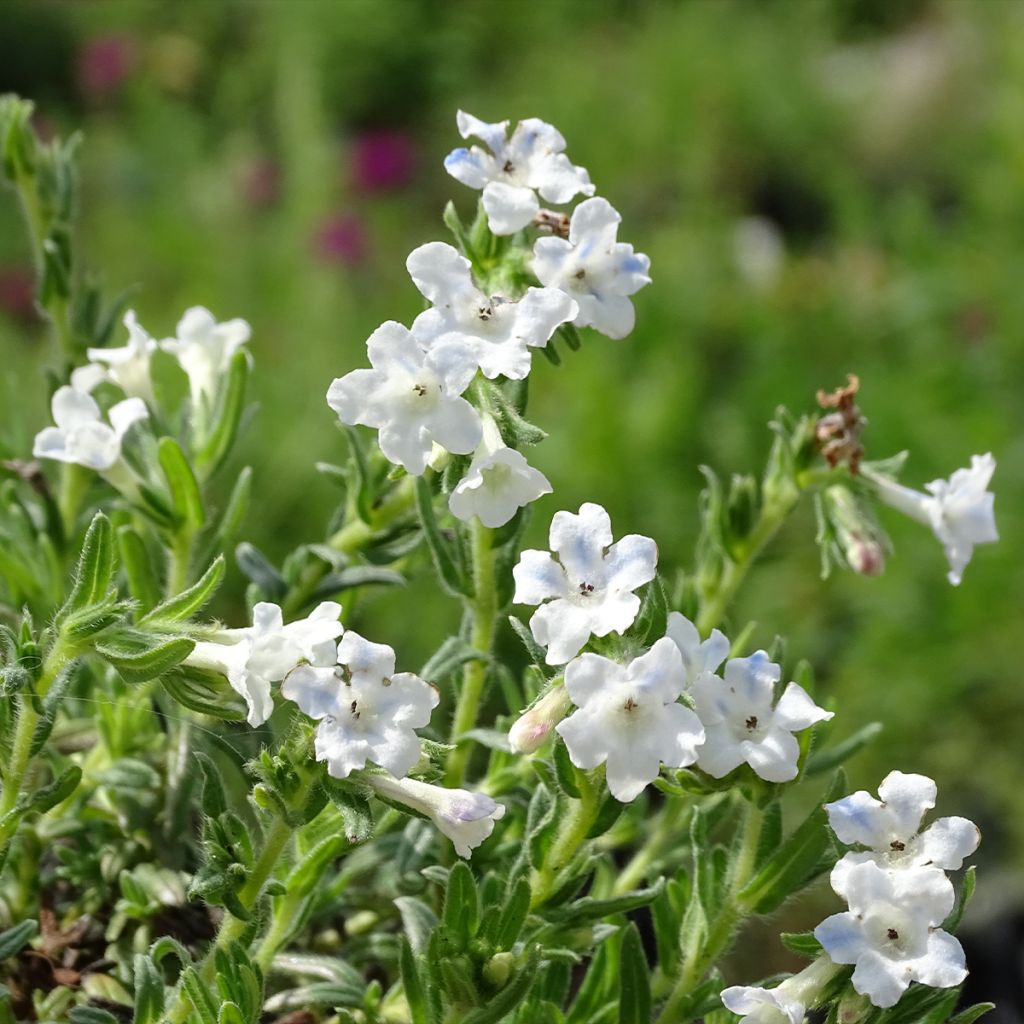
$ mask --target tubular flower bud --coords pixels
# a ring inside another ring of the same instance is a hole
[[[542,746],[555,726],[565,718],[572,704],[564,685],[556,685],[540,698],[516,720],[509,732],[509,742],[513,752],[520,754],[531,754]]]

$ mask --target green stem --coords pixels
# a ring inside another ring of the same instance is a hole
[[[692,806],[679,800],[669,800],[653,826],[648,839],[630,860],[614,882],[613,896],[625,895],[636,888],[648,877],[654,864],[679,844],[679,836],[687,834],[685,824]]]
[[[2,791],[0,791],[0,851],[4,850],[17,829],[20,818],[10,813],[16,806],[31,764],[32,746],[40,717],[30,697],[23,695],[19,698],[19,713],[9,761],[3,773]],[[59,639],[51,649],[44,664],[35,692],[39,698],[44,698],[71,656]]]
[[[766,502],[738,557],[728,562],[713,593],[703,595],[696,624],[699,631],[704,637],[722,621],[726,610],[742,584],[751,566],[779,529],[798,502],[800,492],[796,491],[791,494],[772,502]]]
[[[565,879],[564,874],[585,842],[600,810],[604,786],[602,766],[591,773],[577,772],[576,777],[580,792],[579,800],[571,800],[569,808],[562,820],[556,837],[540,868],[532,873],[531,882],[532,895],[531,910],[540,907],[558,890]]]
[[[485,686],[497,623],[497,599],[492,531],[480,523],[478,519],[473,519],[471,526],[474,594],[471,605],[472,619],[470,646],[484,657],[466,663],[463,672],[463,679],[453,718],[451,740],[456,746],[449,756],[448,777],[450,785],[458,788],[464,780],[472,748],[468,742],[460,742],[460,738],[475,726]]]
[[[728,891],[720,911],[709,924],[706,935],[698,933],[688,938],[678,977],[655,1024],[674,1024],[683,1019],[685,1004],[707,971],[732,942],[736,929],[746,915],[746,910],[738,895],[754,873],[763,822],[763,813],[752,803],[748,803],[739,847],[730,873]]]

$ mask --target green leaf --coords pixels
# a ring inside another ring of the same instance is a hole
[[[814,937],[813,932],[789,933],[784,932],[778,937],[785,948],[797,955],[811,959],[817,958],[822,952],[821,943]]]
[[[465,664],[474,660],[487,660],[481,652],[471,647],[459,636],[451,636],[446,639],[419,671],[420,677],[434,684],[438,684],[454,673]]]
[[[348,849],[350,844],[346,836],[340,835],[331,835],[323,839],[301,857],[287,878],[285,883],[288,893],[306,894],[319,882],[328,865]]]
[[[81,781],[82,771],[78,765],[70,765],[61,774],[45,786],[23,794],[19,797],[17,805],[23,814],[34,812],[44,813],[62,802],[74,793]]]
[[[218,1004],[200,979],[196,969],[190,966],[184,969],[182,973],[180,983],[184,992],[197,1014],[199,1024],[217,1024]]]
[[[395,899],[394,902],[401,916],[405,933],[414,952],[421,953],[426,951],[431,935],[438,926],[438,919],[433,910],[420,900],[410,896],[403,896]]]
[[[859,729],[844,741],[815,753],[808,759],[805,769],[805,774],[811,776],[829,771],[840,766],[874,740],[884,730],[881,722],[872,722]]]
[[[158,446],[158,459],[169,489],[173,508],[177,521],[193,530],[199,529],[205,523],[205,513],[200,488],[189,462],[177,441],[170,437],[165,436],[160,439]]]
[[[571,761],[565,744],[556,741],[553,750],[554,765],[559,785],[566,794],[575,799],[580,799],[580,791],[577,781],[577,770]]]
[[[186,637],[150,633],[144,630],[124,627],[105,637],[94,645],[95,651],[117,670],[127,683],[139,683],[155,679],[179,665],[193,650],[196,642]]]
[[[163,981],[155,966],[146,954],[136,954],[133,963],[134,985],[135,991],[133,1024],[154,1024],[160,1017],[164,1008],[165,997]]]
[[[616,897],[604,898],[584,897],[563,908],[550,911],[547,916],[549,920],[563,927],[575,927],[593,922],[612,915],[628,912],[649,905],[661,895],[665,886],[665,878],[660,878],[648,888],[638,890]]]
[[[652,1014],[649,969],[636,923],[630,922],[623,934],[620,956],[621,971],[620,990],[619,1024],[650,1024]]]
[[[975,1021],[995,1008],[995,1004],[990,1002],[983,1002],[972,1005],[949,1019],[948,1024],[974,1024]]]
[[[405,936],[401,936],[399,940],[399,963],[401,976],[412,1024],[429,1024],[429,1019],[422,981],[411,946]]]
[[[245,721],[246,709],[243,699],[231,689],[225,677],[216,673],[180,665],[161,677],[161,684],[174,700],[183,706],[200,714],[207,715],[225,721]]]
[[[0,933],[0,963],[18,954],[38,932],[38,922],[30,919],[23,921],[11,928]]]
[[[422,476],[416,480],[416,506],[427,544],[437,573],[443,586],[454,596],[472,597],[472,587],[465,575],[458,566],[450,544],[444,537],[435,517],[433,502],[433,492],[430,485]]]
[[[248,355],[243,348],[234,353],[229,363],[215,425],[210,435],[196,456],[196,465],[207,476],[212,475],[223,463],[230,453],[234,444],[245,405],[246,388],[250,371]]]
[[[532,893],[528,878],[520,877],[512,887],[497,918],[497,924],[493,940],[496,948],[503,950],[511,950],[519,938],[529,913]],[[493,914],[492,910],[485,918],[485,922]]]
[[[475,935],[479,926],[480,906],[475,882],[471,870],[465,862],[460,860],[450,869],[443,910],[442,921],[450,936],[463,949]]]
[[[96,513],[84,538],[82,551],[78,561],[72,591],[58,615],[59,623],[67,615],[105,602],[112,585],[114,566],[113,536],[110,522],[103,513]]]
[[[241,1010],[237,1003],[230,1001],[222,1001],[218,1015],[218,1024],[251,1024],[243,1015]]]
[[[247,542],[242,542],[236,547],[235,554],[237,564],[242,573],[249,579],[271,600],[280,601],[288,591],[287,583],[280,573],[256,547]]]
[[[354,845],[363,842],[372,834],[374,825],[372,812],[368,799],[359,795],[349,788],[326,776],[325,788],[331,801],[341,814],[347,842]]]
[[[955,933],[959,926],[968,905],[974,893],[976,885],[976,868],[972,865],[966,871],[963,878],[959,895],[956,905],[951,913],[942,926],[947,932]]]
[[[406,583],[405,577],[396,571],[369,565],[358,565],[327,573],[313,591],[311,599],[315,601],[328,599],[334,595],[347,590],[369,585],[400,586]]]
[[[160,587],[147,548],[140,534],[130,526],[124,525],[117,530],[118,547],[120,558],[126,574],[130,593],[144,611],[156,605],[160,600]]]
[[[191,618],[210,601],[222,582],[225,570],[225,561],[223,555],[219,555],[213,562],[200,579],[188,589],[158,605],[140,619],[138,624],[182,622]]]
[[[210,817],[216,818],[227,810],[227,800],[220,773],[211,757],[202,751],[194,751],[191,756],[198,764],[203,776],[202,799],[202,805],[203,813]]]
[[[71,1024],[120,1024],[119,1019],[107,1011],[95,1007],[79,1006],[70,1010],[68,1019]]]
[[[544,649],[536,642],[528,625],[524,623],[516,616],[509,616],[508,620],[511,627],[523,644],[534,663],[546,677],[550,674],[551,669],[546,663]]]

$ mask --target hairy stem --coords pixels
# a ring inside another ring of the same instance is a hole
[[[464,668],[462,685],[458,698],[452,724],[451,742],[457,744],[448,760],[448,779],[451,786],[459,787],[464,780],[472,747],[466,742],[459,743],[459,738],[475,726],[484,691],[497,622],[497,598],[494,574],[494,553],[492,547],[492,532],[475,519],[471,523],[474,594],[471,607],[472,619],[470,646],[483,655],[483,659],[467,662]]]

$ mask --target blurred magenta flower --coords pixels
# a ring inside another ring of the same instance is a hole
[[[100,101],[115,92],[133,72],[137,63],[137,48],[133,37],[120,33],[108,33],[88,39],[78,53],[77,74],[80,89],[87,98]]]
[[[375,192],[395,190],[407,185],[413,177],[416,163],[416,151],[414,142],[406,133],[396,130],[378,130],[365,133],[354,140],[351,159],[354,186],[360,191]]]
[[[357,215],[339,213],[329,217],[322,223],[315,236],[315,247],[317,255],[323,262],[332,263],[355,264],[361,262],[367,254],[368,248],[367,232],[362,221]]]
[[[34,277],[30,268],[18,265],[0,266],[0,309],[14,319],[24,322],[33,322],[37,317],[34,301]]]

